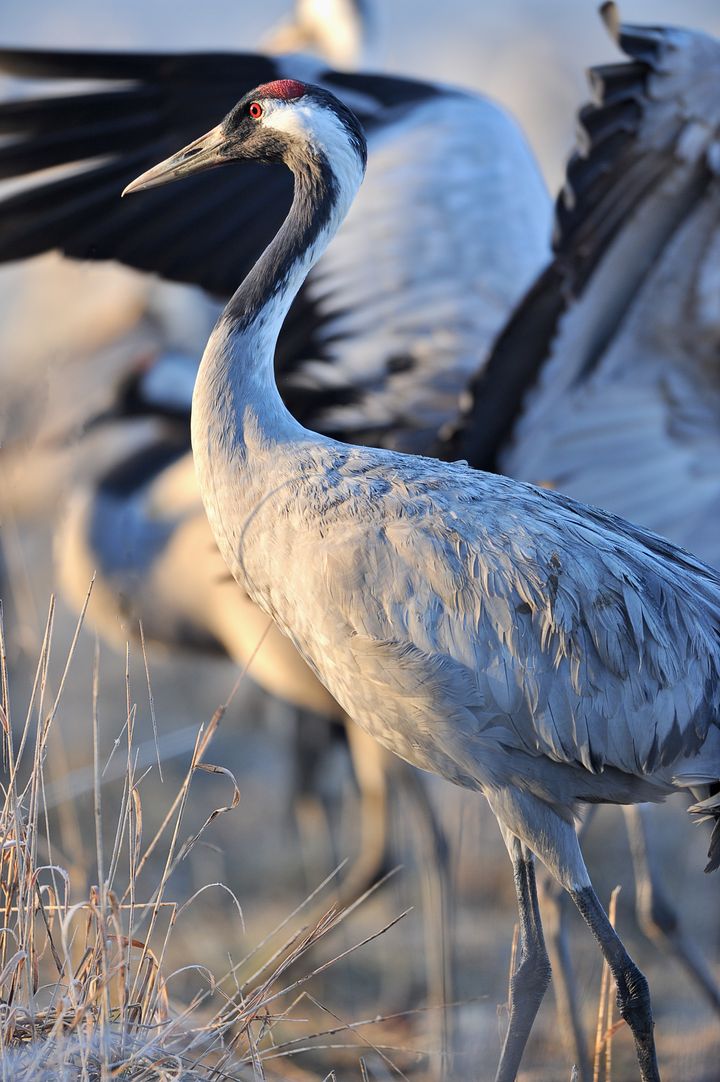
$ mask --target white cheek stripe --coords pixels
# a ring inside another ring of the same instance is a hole
[[[309,102],[295,101],[284,102],[274,101],[266,112],[263,123],[266,128],[270,128],[324,147],[330,154],[347,146],[347,134],[344,127],[334,113],[330,110]]]

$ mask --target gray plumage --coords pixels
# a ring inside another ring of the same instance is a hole
[[[476,789],[503,787],[524,780],[534,794],[564,814],[579,801],[647,799],[664,795],[674,785],[720,778],[720,578],[697,561],[653,535],[563,497],[499,477],[419,458],[305,440],[300,435],[253,459],[253,479],[236,521],[219,510],[225,491],[215,470],[212,517],[223,515],[221,549],[234,575],[295,641],[343,707],[392,750],[412,762]]]
[[[600,795],[594,778],[610,769],[629,776],[604,783],[610,799],[635,799],[657,787],[660,795],[687,774],[711,782],[720,776],[717,738],[720,582],[716,574],[658,537],[558,495],[464,467],[373,448],[353,448],[307,431],[286,411],[273,380],[272,346],[292,295],[346,212],[364,168],[340,119],[327,108],[324,97],[310,105],[270,102],[266,128],[278,127],[297,175],[298,195],[282,230],[232,300],[205,350],[193,400],[193,446],[202,495],[218,545],[235,578],[290,636],[347,712],[408,760],[479,788],[508,783],[502,749],[516,749],[542,797],[557,806]],[[243,153],[256,153],[264,132],[238,130]],[[307,138],[323,148],[320,159],[303,160]],[[327,220],[310,223],[309,201],[327,213]],[[322,170],[333,173],[323,193]],[[296,251],[296,236],[305,236],[306,247]]]

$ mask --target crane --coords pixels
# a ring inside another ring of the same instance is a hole
[[[652,533],[560,494],[466,467],[384,449],[354,446],[309,431],[287,411],[274,378],[274,349],[293,298],[347,213],[365,172],[366,141],[358,118],[328,90],[283,78],[247,93],[217,126],[127,185],[128,194],[243,159],[285,164],[295,176],[294,200],[282,227],[226,306],[203,355],[193,395],[192,443],[201,494],[221,554],[237,581],[284,631],[340,704],[390,750],[421,767],[485,795],[500,825],[513,864],[520,917],[521,963],[513,978],[510,1022],[496,1078],[514,1079],[530,1029],[550,977],[537,900],[533,859],[538,855],[569,893],[598,942],[616,981],[620,1013],[632,1029],[643,1082],[659,1080],[648,984],[632,961],[594,893],[572,821],[580,802],[636,803],[689,787],[695,795],[694,813],[715,819],[707,871],[720,866],[720,576],[712,569]]]
[[[602,11],[607,27],[630,63],[594,67],[589,76],[596,100],[580,112],[578,144],[557,203],[554,259],[541,273],[497,339],[488,362],[469,387],[464,414],[435,446],[441,457],[464,457],[474,466],[541,483],[636,521],[720,568],[720,368],[717,363],[719,316],[716,255],[720,238],[720,187],[717,167],[720,125],[720,44],[697,31],[620,24],[615,4],[604,4]],[[720,991],[702,953],[689,942],[646,854],[650,842],[646,811],[640,807],[625,808],[635,869],[639,925],[671,947],[716,1011],[720,1008]],[[572,1019],[580,1063],[583,1044],[573,995],[559,988]],[[561,917],[557,950],[569,961]]]
[[[263,45],[272,52],[287,53],[308,52],[322,56],[334,66],[345,69],[355,68],[365,53],[372,26],[372,12],[369,0],[295,0],[293,14],[265,36]]]
[[[567,191],[559,200],[555,262],[542,275],[500,337],[485,374],[476,377],[468,411],[436,444],[437,453],[553,485],[643,522],[715,563],[717,539],[717,471],[713,471],[717,419],[713,411],[712,314],[708,307],[714,213],[712,173],[701,183],[683,181],[703,172],[706,142],[688,137],[706,117],[702,104],[713,85],[716,45],[703,35],[630,26],[620,33],[614,5],[604,5],[604,16],[632,64],[594,68],[590,79],[598,100],[580,113],[580,149],[569,165]],[[637,863],[637,897],[642,925],[667,940],[716,1007],[718,987],[700,953],[686,939],[646,859],[645,817],[639,807],[625,808]],[[106,564],[98,539],[118,537],[113,530],[98,531],[98,521],[110,508],[102,482],[96,490],[77,495],[59,547],[63,581],[82,602],[87,568]],[[366,421],[367,409],[382,414],[379,398],[394,396],[387,382],[372,397],[364,394],[331,426],[325,417],[307,421],[342,438],[376,439],[393,446],[410,446],[402,428],[413,413],[414,379],[419,369],[410,367],[402,391],[407,407],[404,415],[395,410],[390,427],[379,431]],[[163,480],[160,460],[155,453],[146,459],[146,477],[136,467],[135,478],[153,512],[147,515],[148,530],[157,530],[159,488],[171,488],[175,500],[178,476],[193,486],[190,465],[168,467],[168,478]],[[375,800],[365,799],[366,836],[383,837],[378,827],[385,798],[384,778],[365,747],[355,760],[373,778]],[[161,68],[143,74],[143,92],[161,95],[171,116],[189,105]],[[499,207],[496,224],[483,221],[483,230],[501,250],[506,242],[501,225],[515,213],[488,177],[483,204]],[[334,342],[333,373],[345,350],[354,350],[358,375],[374,347],[355,327]],[[305,670],[291,669],[305,677],[302,689],[283,677],[284,693],[303,703],[311,693],[320,702],[331,700]],[[134,590],[126,576],[120,588],[126,608],[136,613],[148,586],[136,574]],[[184,580],[193,599],[204,562],[183,551]],[[50,233],[35,232],[36,247],[65,227],[61,243],[71,252],[77,241],[66,214]],[[48,75],[73,74],[67,56],[62,67],[48,55],[33,58],[34,69]],[[42,101],[25,114],[28,144],[51,125],[41,122]],[[164,628],[177,626],[168,603],[180,602],[176,587],[155,600],[154,613],[164,612]],[[138,109],[135,118],[135,150],[147,148],[150,119]],[[695,221],[693,245],[677,243],[678,219]],[[87,252],[123,255],[124,233]],[[280,384],[291,409],[302,414],[302,389]],[[378,867],[382,845],[366,849],[357,870]],[[105,590],[104,623],[116,625],[116,595]],[[95,100],[83,95],[83,113],[99,125],[103,116]],[[681,341],[676,335],[661,349],[662,313],[665,327],[686,325]],[[92,218],[99,192],[86,186],[82,210]],[[628,247],[659,266],[649,278],[644,264],[627,258]],[[638,426],[622,423],[638,404],[650,420]],[[25,230],[32,227],[26,205],[9,205],[9,213],[18,214]],[[680,178],[672,213],[665,220],[667,189]],[[202,68],[184,80],[204,95]],[[270,679],[281,678],[284,668],[269,661],[265,668]],[[442,423],[456,408],[449,398],[435,420]],[[10,53],[9,65],[23,71],[24,54]],[[434,289],[442,292],[447,265],[436,273]],[[511,163],[516,177],[529,177],[519,158]],[[537,233],[531,232],[530,259],[540,251]],[[171,498],[166,525],[177,522],[177,509]],[[654,495],[673,478],[678,483],[660,499]],[[425,438],[412,440],[414,450],[427,451]],[[130,153],[130,133],[115,154]],[[666,394],[669,382],[691,393]],[[636,309],[618,320],[618,304]],[[683,138],[684,155],[667,152]],[[198,266],[202,275],[205,250],[200,240]],[[687,113],[689,83],[698,84]],[[94,56],[94,73],[100,73],[104,57]],[[133,408],[150,409],[140,393]],[[526,435],[515,441],[528,417],[532,419]],[[202,595],[212,597],[218,587],[214,580]],[[646,479],[639,483],[632,472],[641,466]],[[324,280],[337,289],[336,277],[328,271]],[[518,259],[502,280],[512,282]],[[530,194],[535,189],[531,179],[519,189]],[[182,274],[189,276],[197,268],[189,261]],[[257,640],[257,618],[247,625]],[[151,254],[162,265],[164,248]],[[181,497],[188,509],[193,502],[188,492]],[[145,562],[138,534],[138,563]],[[174,582],[164,567],[160,581]],[[582,1062],[582,1040],[578,1037],[578,1062]],[[486,264],[497,260],[487,247]],[[462,296],[462,285],[455,282],[455,297]],[[266,641],[262,657],[273,658]],[[398,368],[406,350],[397,350]],[[188,621],[187,604],[178,609]],[[436,354],[450,368],[454,361]],[[372,234],[376,248],[382,232]],[[682,306],[683,322],[674,315]]]
[[[711,290],[707,286],[715,225],[712,173],[699,185],[693,178],[705,170],[706,143],[688,136],[707,117],[702,105],[717,68],[717,45],[702,35],[640,27],[619,28],[614,5],[606,3],[603,15],[632,64],[593,68],[590,81],[598,101],[580,112],[580,148],[569,166],[566,192],[559,201],[557,255],[501,335],[486,372],[474,381],[467,415],[436,443],[436,452],[532,479],[548,477],[551,485],[636,518],[715,563],[717,537],[717,481],[712,466],[717,427],[712,386]],[[182,627],[184,642],[216,640],[207,627],[219,619],[236,656],[247,657],[259,635],[258,611],[243,609],[249,635],[242,638],[224,596],[225,617],[196,602],[222,593],[208,556],[210,545],[202,530],[179,529],[178,486],[182,477],[183,516],[192,517],[194,479],[188,462],[168,465],[162,457],[163,434],[142,458],[129,454],[136,491],[114,488],[101,477],[94,489],[78,492],[58,546],[62,577],[70,596],[82,601],[89,570],[100,565],[94,608],[109,632],[117,633],[117,601],[170,641]],[[718,986],[703,957],[684,934],[644,853],[650,843],[642,807],[626,806],[641,925],[669,942],[713,1005],[719,1006]],[[333,701],[279,640],[264,644],[256,677],[298,703],[316,701],[324,713]],[[364,836],[383,836],[376,828],[388,796],[384,775],[367,747],[355,753],[356,770],[364,776]],[[157,535],[164,491],[170,491],[165,528],[183,538],[163,551],[172,558],[148,581],[145,539]],[[116,568],[118,531],[114,526],[126,500],[137,523],[144,517],[146,532],[134,530],[134,558],[124,546],[121,569]],[[620,436],[632,448],[617,471],[618,428],[633,403],[641,404],[656,423],[629,427]],[[364,845],[349,886],[362,883],[380,863],[383,846]],[[542,369],[534,387],[535,419],[527,437],[515,442],[515,422],[527,404],[526,389]],[[153,390],[122,405],[120,411],[167,412],[157,393],[157,372]],[[380,438],[391,446],[405,446],[392,431],[363,433],[364,401],[358,401],[352,422],[360,438]],[[578,1064],[585,1055],[575,998],[566,992],[560,1017],[574,1016]],[[679,307],[686,327],[681,341],[671,336],[665,346],[658,334],[658,311],[668,312],[665,326],[680,325]],[[627,258],[628,245],[651,256],[658,268],[645,283],[643,265]],[[192,607],[176,590],[170,565],[179,558]],[[692,246],[675,240],[679,220],[695,222]],[[680,476],[682,484],[658,501],[652,493]],[[167,76],[158,69],[145,87],[159,93]],[[666,387],[683,379],[691,394],[666,395]],[[686,112],[689,81],[704,89]],[[42,129],[37,110],[26,118],[29,142],[34,128]],[[163,395],[175,406],[179,388],[168,379]],[[632,471],[640,463],[653,484],[637,484]],[[633,177],[632,200],[618,198],[629,174]],[[489,231],[499,249],[506,242],[497,223]],[[671,518],[680,490],[687,513]],[[414,370],[410,369],[402,394],[413,396]],[[630,318],[618,319],[618,305],[635,306]],[[559,960],[571,965],[560,930]],[[282,386],[290,407],[299,410],[291,387]],[[680,178],[669,216],[667,191]],[[488,176],[488,209],[498,197]],[[354,346],[344,337],[335,344],[340,353]],[[365,334],[356,353],[371,354]],[[394,433],[401,433],[405,419],[395,414]],[[331,429],[338,436],[354,438],[342,425]],[[103,56],[92,56],[95,72],[102,70]],[[90,192],[86,192],[85,213],[94,211]],[[83,112],[89,114],[91,97],[82,96]],[[515,175],[524,175],[520,158],[513,163]],[[57,69],[45,57],[43,75]],[[683,156],[672,153],[682,136]],[[699,380],[685,380],[687,371],[699,373]],[[95,105],[94,124],[103,119]],[[427,450],[420,438],[414,449]]]
[[[52,166],[0,203],[0,260],[17,259],[54,246],[75,257],[110,258],[229,296],[279,222],[290,193],[284,177],[253,167],[242,193],[232,184],[225,194],[227,259],[221,269],[212,219],[218,204],[217,186],[195,178],[194,228],[178,234],[173,200],[158,190],[151,206],[117,204],[116,193],[135,172],[208,124],[256,80],[306,72],[349,97],[367,125],[371,153],[366,185],[338,237],[338,243],[307,280],[287,324],[277,361],[283,392],[306,423],[354,441],[371,440],[411,450],[426,450],[441,425],[457,413],[460,392],[517,299],[549,256],[550,200],[525,140],[509,117],[486,99],[418,81],[334,72],[311,60],[247,54],[168,56],[2,50],[0,66],[11,74],[74,82],[73,93],[1,104],[0,129],[10,139],[0,150],[0,172],[13,177]],[[161,398],[174,402],[178,392],[161,374],[179,368],[159,364],[139,380],[133,407],[160,418],[160,427],[138,455],[135,445],[73,499],[57,547],[61,579],[71,601],[85,595],[87,573],[98,569],[92,610],[105,631],[118,638],[118,613],[166,645],[220,649],[242,663],[254,654],[266,619],[241,591],[223,581],[189,460]],[[342,887],[342,898],[356,895],[376,877],[386,853],[388,793],[404,790],[418,811],[411,818],[421,850],[434,853],[428,866],[441,868],[445,843],[420,779],[348,722],[349,743],[361,794],[360,852]],[[304,708],[347,722],[345,714],[281,636],[271,630],[253,662],[252,674],[267,689]],[[410,193],[424,225],[402,213]],[[382,253],[381,270],[370,270],[370,253]],[[443,939],[436,929],[427,937],[437,951]],[[448,891],[437,883],[432,897],[442,899]],[[437,975],[430,999],[442,998]],[[447,176],[447,160],[457,163],[454,176]]]

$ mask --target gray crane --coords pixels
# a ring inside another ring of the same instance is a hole
[[[293,80],[277,80],[246,95],[214,129],[140,176],[125,192],[146,189],[240,159],[285,164],[295,176],[293,204],[279,232],[230,300],[206,347],[193,394],[192,441],[201,494],[220,551],[236,580],[286,634],[343,707],[387,747],[408,761],[485,795],[499,822],[514,868],[520,918],[521,963],[513,978],[509,1026],[496,1078],[514,1079],[531,1026],[550,977],[537,902],[533,859],[538,855],[570,894],[598,942],[616,981],[620,1013],[632,1028],[643,1082],[659,1080],[647,982],[631,960],[593,891],[572,821],[580,802],[635,803],[689,788],[696,796],[693,812],[715,819],[707,871],[720,865],[720,576],[664,539],[601,511],[524,483],[394,451],[354,446],[312,433],[287,412],[272,370],[276,340],[293,298],[347,213],[364,174],[367,143],[357,118],[328,91]]]
[[[591,69],[594,102],[580,110],[578,143],[558,205],[555,256],[503,330],[484,370],[487,343],[513,291],[544,255],[540,229],[528,227],[536,210],[545,229],[546,205],[529,159],[499,123],[495,141],[482,136],[483,153],[499,167],[456,183],[470,161],[463,117],[455,116],[455,140],[443,146],[437,109],[432,117],[433,139],[398,138],[392,103],[375,115],[368,180],[336,243],[311,276],[302,313],[292,321],[292,363],[281,338],[279,379],[284,398],[309,426],[336,436],[426,452],[432,425],[414,433],[415,418],[433,408],[431,423],[451,426],[434,445],[437,453],[549,485],[639,521],[718,565],[720,456],[713,276],[718,181],[712,167],[718,45],[702,34],[633,26],[620,29],[614,5],[604,5],[604,18],[630,61]],[[82,605],[90,570],[98,569],[94,614],[116,636],[119,615],[138,618],[168,644],[223,640],[232,656],[245,660],[255,648],[263,616],[218,582],[191,463],[165,462],[179,435],[160,430],[142,460],[130,452],[74,495],[57,548],[62,580],[71,599]],[[138,259],[124,229],[108,233],[105,219],[118,213],[105,200],[101,177],[53,195],[51,219],[41,233],[25,202],[0,211],[10,255],[32,236],[79,250],[71,209],[82,204],[87,254]],[[626,806],[641,927],[673,950],[716,1010],[720,1004],[717,981],[668,901],[650,858],[646,809]],[[386,830],[387,776],[376,754],[349,728],[362,793],[363,846],[347,887],[364,884],[380,865]],[[253,664],[256,679],[288,699],[333,715],[339,708],[274,632]],[[139,376],[133,398],[124,397],[116,412],[161,416],[190,406],[193,360],[181,371],[171,356]],[[167,96],[169,116],[185,115],[189,102],[173,84],[173,69],[136,69],[143,91],[114,160],[147,151],[155,135],[143,95]],[[556,993],[584,1075],[590,1074],[561,918],[549,938],[560,964]],[[422,183],[412,202],[424,208],[428,201],[445,216],[420,227],[403,213],[407,199],[395,172],[409,156]],[[27,154],[13,150],[17,171],[37,153],[48,122],[42,98],[22,113]],[[450,264],[437,244],[431,267],[413,252],[417,237],[441,236],[460,221],[447,248],[459,256]],[[83,116],[101,132],[109,104],[98,83],[82,99]],[[183,276],[208,273],[203,235],[190,238],[196,257],[180,264]],[[457,418],[457,397],[472,354],[481,356],[464,415]],[[206,97],[203,68],[183,71],[182,94],[195,87],[195,106]],[[43,76],[78,71],[48,55],[28,59]],[[396,358],[390,378],[372,374],[378,345]],[[467,329],[452,345],[429,330],[438,320]],[[114,484],[124,457],[133,467],[133,486]],[[147,560],[162,522],[173,541]],[[371,289],[363,268],[391,265],[393,276],[374,275]],[[358,75],[352,85],[366,95],[378,93],[371,79]],[[142,256],[166,270],[165,244]],[[482,206],[489,212],[476,222],[478,245],[465,224]],[[72,139],[56,125],[53,146],[73,147]],[[119,59],[94,56],[96,77]],[[496,183],[505,168],[516,178],[510,191]],[[9,65],[23,71],[24,54],[10,54]],[[460,199],[463,188],[477,193],[474,206]],[[314,743],[298,760],[318,762]],[[405,281],[402,306],[393,285],[401,276]],[[317,348],[332,364],[311,363]],[[316,732],[304,716],[297,732]],[[462,272],[467,266],[485,268],[479,277]],[[133,532],[116,528],[129,514]],[[433,349],[421,349],[423,326]],[[429,281],[434,311],[426,314]],[[49,213],[36,191],[38,213]],[[475,107],[499,118],[485,102]],[[308,395],[320,408],[307,413]]]
[[[535,480],[547,477],[552,485],[642,521],[715,563],[718,533],[715,445],[712,290],[708,288],[714,234],[714,171],[704,171],[713,143],[712,107],[717,45],[701,34],[634,27],[619,28],[614,5],[604,5],[605,17],[633,64],[596,67],[590,75],[597,101],[580,112],[580,149],[569,165],[567,187],[559,202],[555,261],[540,278],[498,341],[486,375],[475,382],[471,408],[453,437],[437,442],[438,451]],[[126,613],[142,614],[147,628],[159,614],[158,633],[168,638],[179,620],[185,633],[219,624],[234,656],[246,656],[257,640],[259,613],[238,593],[236,606],[200,551],[209,550],[202,531],[187,528],[193,515],[203,518],[193,499],[193,476],[188,462],[166,467],[160,446],[151,448],[142,471],[133,455],[136,491],[99,481],[97,488],[75,494],[58,549],[63,578],[71,593],[82,602],[90,569],[100,567],[95,603],[105,627],[117,634],[118,590]],[[641,922],[653,935],[666,939],[716,1006],[719,990],[701,953],[686,939],[647,859],[643,808],[627,806]],[[274,634],[272,652],[265,643],[258,677],[301,703],[311,697],[324,711],[331,698]],[[378,839],[386,784],[367,746],[354,757],[365,778],[366,835]],[[166,557],[148,579],[145,540],[157,534],[166,511],[166,527],[184,540],[164,548]],[[121,560],[114,544],[121,533],[112,525],[133,508],[137,567],[126,547]],[[334,433],[346,437],[362,422],[365,400],[348,409]],[[373,353],[369,341],[340,338],[339,350],[354,349],[360,380],[362,356]],[[375,868],[383,845],[364,847],[358,870]],[[625,425],[624,418],[640,404],[651,424]],[[168,384],[158,414],[177,401],[177,388]],[[412,415],[412,369],[402,392]],[[183,592],[174,587],[173,560],[182,568]],[[153,406],[140,395],[134,406],[149,414]],[[292,410],[299,406],[285,383],[282,391]],[[583,1058],[581,1030],[575,1015],[579,1063]],[[683,335],[666,333],[681,324],[675,312],[683,310]],[[500,248],[504,240],[500,226],[489,233]],[[641,261],[627,259],[628,245],[642,255]],[[138,148],[147,142],[146,128],[139,126]],[[652,484],[636,482],[638,467]],[[653,498],[659,485],[667,490],[664,499]],[[552,358],[553,381],[543,371]],[[684,512],[675,515],[681,489]],[[689,139],[703,124],[705,137]],[[324,272],[324,282],[333,283],[334,273]],[[618,303],[629,310],[618,320]],[[404,444],[388,431],[389,443]],[[683,394],[666,394],[669,384]],[[648,277],[645,264],[657,264]]]

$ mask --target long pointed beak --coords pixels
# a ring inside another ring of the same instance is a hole
[[[147,171],[127,185],[122,194],[124,196],[130,193],[156,187],[173,181],[226,163],[228,159],[222,152],[227,141],[227,137],[220,124],[183,149]]]

